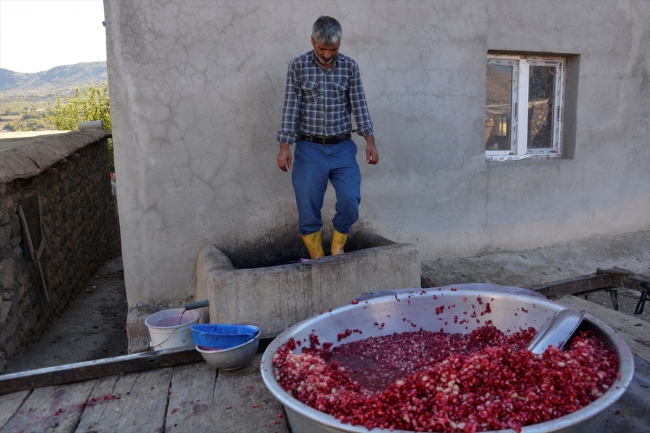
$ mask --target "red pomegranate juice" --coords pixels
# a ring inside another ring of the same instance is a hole
[[[291,395],[311,407],[334,416],[342,422],[373,428],[442,432],[477,432],[510,428],[519,431],[524,426],[551,420],[575,411],[597,399],[609,388],[617,377],[618,361],[614,350],[609,350],[590,332],[579,332],[566,352],[551,347],[542,355],[534,355],[525,348],[535,332],[533,327],[507,336],[493,326],[484,326],[466,335],[424,331],[398,333],[342,344],[333,348],[331,343],[320,344],[317,335],[310,335],[310,347],[303,347],[303,354],[293,353],[297,346],[293,338],[283,345],[273,357],[274,372],[277,381]]]

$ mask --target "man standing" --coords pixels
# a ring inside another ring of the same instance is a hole
[[[356,132],[366,139],[366,162],[375,165],[379,159],[358,66],[354,60],[338,52],[343,31],[340,24],[335,18],[320,16],[314,24],[311,39],[313,49],[291,60],[288,69],[281,128],[277,136],[280,146],[277,162],[279,168],[285,172],[292,167],[291,144],[296,144],[292,176],[299,217],[299,231],[313,259],[324,256],[321,234],[322,223],[321,212],[328,179],[336,191],[336,213],[333,219],[334,232],[331,244],[331,255],[341,254],[351,226],[358,220],[359,212],[361,175],[356,159],[357,148],[351,137],[353,115],[357,126]]]

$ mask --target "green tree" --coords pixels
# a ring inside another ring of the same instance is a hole
[[[48,120],[52,121],[58,130],[76,130],[79,123],[88,121],[101,120],[105,130],[112,131],[108,90],[108,85],[101,86],[103,87],[92,86],[82,89],[76,88],[74,96],[68,96],[66,105],[62,104],[60,96],[57,96],[56,106],[51,110],[51,114],[47,116]],[[112,139],[108,139],[108,144],[109,156],[111,171],[115,172],[114,163],[114,152]]]

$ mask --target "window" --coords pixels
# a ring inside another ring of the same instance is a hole
[[[485,152],[487,160],[513,160],[534,157],[555,158],[561,155],[566,57],[545,57],[518,55],[503,55],[489,54],[487,59]]]

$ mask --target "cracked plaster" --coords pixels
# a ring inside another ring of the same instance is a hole
[[[423,260],[472,254],[498,249],[521,249],[601,234],[616,234],[650,225],[650,150],[647,144],[650,4],[646,1],[425,1],[357,2],[255,1],[105,0],[109,78],[126,284],[130,306],[156,301],[176,306],[194,293],[195,266],[199,250],[209,243],[226,250],[296,230],[296,213],[290,176],[277,169],[275,161],[287,61],[308,49],[311,24],[320,13],[335,16],[342,22],[344,33],[341,51],[359,61],[381,159],[377,167],[365,165],[362,145],[358,155],[363,177],[360,227],[372,228],[399,242],[418,242]],[[488,49],[575,54],[580,56],[576,127],[575,158],[549,161],[485,162],[483,152],[485,84],[485,57]],[[334,197],[330,190],[326,196],[324,221],[332,217]]]

